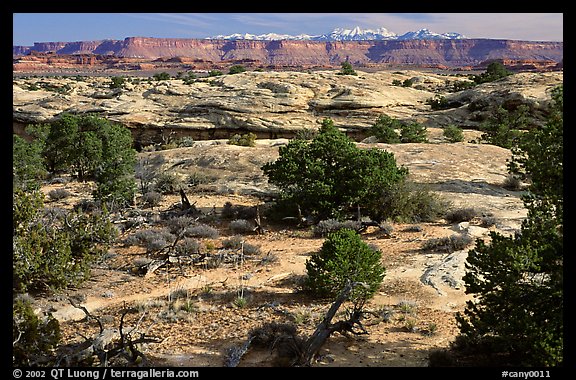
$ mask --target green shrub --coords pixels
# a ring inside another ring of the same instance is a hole
[[[236,74],[241,73],[246,71],[245,67],[241,65],[234,65],[229,68],[229,74]]]
[[[395,184],[389,189],[375,194],[373,201],[365,206],[371,219],[381,221],[389,219],[401,222],[411,223],[414,222],[430,222],[438,220],[445,215],[450,203],[442,198],[436,193],[431,191],[426,185],[404,180]]]
[[[412,87],[413,83],[414,83],[414,79],[412,78],[408,78],[410,79],[405,79],[402,83],[402,87]]]
[[[462,208],[451,210],[445,214],[445,219],[450,223],[458,223],[471,220],[476,217],[480,215],[480,214],[475,208],[471,208]]]
[[[154,80],[158,81],[165,80],[169,80],[171,77],[169,73],[165,72],[160,72],[162,73],[157,73],[153,75]]]
[[[60,327],[58,322],[54,317],[50,316],[43,318],[38,317],[34,312],[30,301],[23,297],[16,297],[13,302],[13,347],[12,351],[14,367],[26,367],[49,366],[54,365],[55,361],[53,351],[59,344],[61,337]]]
[[[400,143],[400,135],[395,131],[401,128],[401,122],[387,115],[380,115],[376,121],[372,126],[369,131],[369,133],[377,138],[379,142],[386,143]]]
[[[513,74],[508,70],[507,70],[503,63],[495,61],[490,63],[487,68],[485,72],[478,75],[473,76],[473,79],[476,84],[480,84],[497,80]]]
[[[426,104],[430,105],[432,110],[441,110],[450,108],[449,103],[449,102],[445,96],[437,95],[433,98],[431,98],[426,100]]]
[[[164,172],[159,174],[156,179],[154,185],[154,190],[162,194],[177,194],[182,185],[182,182],[179,176],[173,173],[168,172]]]
[[[462,129],[452,124],[450,124],[443,129],[443,136],[450,142],[454,143],[463,141],[464,137]]]
[[[111,81],[110,85],[109,85],[111,89],[121,89],[125,87],[126,79],[125,77],[119,76],[113,76],[115,77],[111,77]]]
[[[328,235],[319,252],[313,254],[306,264],[307,276],[305,287],[314,294],[321,297],[335,297],[339,294],[349,281],[354,282],[360,282],[364,285],[354,287],[350,297],[352,301],[366,300],[372,297],[380,286],[385,275],[385,269],[381,263],[381,252],[368,246],[354,230],[342,229]]]
[[[524,105],[520,105],[514,110],[510,111],[501,106],[493,110],[487,119],[480,125],[480,129],[483,133],[479,139],[483,142],[509,149],[513,149],[520,143],[525,130],[530,130],[533,123],[533,119],[530,114],[528,106]]]
[[[176,140],[176,143],[178,147],[191,147],[193,146],[195,142],[193,138],[190,136],[184,136]]]
[[[71,92],[72,88],[69,84],[60,85],[51,83],[43,82],[38,82],[41,88],[47,91],[55,92],[61,94],[67,94]]]
[[[518,146],[512,149],[513,157],[508,163],[508,170],[510,174],[529,179],[531,183],[530,187],[532,192],[553,197],[555,201],[563,199],[563,148],[563,84],[552,89],[549,114],[545,124],[541,127],[530,128],[519,142]],[[561,204],[557,209],[562,209]]]
[[[448,90],[452,92],[457,92],[469,89],[475,86],[475,83],[470,81],[453,81],[451,85],[451,89]]]
[[[40,185],[40,181],[46,177],[47,171],[44,164],[44,160],[42,155],[43,143],[41,139],[36,139],[32,142],[28,142],[20,136],[13,134],[12,155],[13,188],[21,188],[27,190],[37,189]]]
[[[183,78],[184,85],[185,84],[190,85],[196,82],[197,76],[196,74],[192,72],[188,72],[187,76]]]
[[[249,133],[240,135],[241,134],[236,134],[231,137],[228,141],[228,144],[232,145],[245,146],[251,147],[255,146],[255,141],[257,137],[254,133],[250,132]]]
[[[416,122],[410,122],[402,125],[400,129],[401,133],[400,134],[400,141],[403,143],[427,143],[427,130],[425,126]]]
[[[43,195],[37,192],[27,193],[21,190],[14,190],[13,197],[13,285],[15,291],[22,292],[32,290],[54,290],[80,284],[89,277],[91,265],[104,254],[119,233],[110,220],[106,210],[99,210],[89,213],[76,210],[61,214],[51,219],[41,218],[44,203]]]

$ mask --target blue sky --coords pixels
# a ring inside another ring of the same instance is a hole
[[[62,41],[77,41],[111,39],[121,40],[127,37],[202,38],[221,34],[244,33],[260,34],[269,32],[283,34],[306,34],[315,35],[327,33],[338,27],[351,28],[358,26],[365,29],[384,27],[390,31],[399,34],[424,28],[437,33],[458,32],[470,38],[486,38],[543,41],[563,41],[563,13],[557,13],[13,13],[13,45],[31,46],[35,42]]]

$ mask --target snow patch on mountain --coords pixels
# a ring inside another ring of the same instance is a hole
[[[239,40],[263,40],[267,41],[276,40],[299,40],[322,41],[352,41],[375,40],[401,40],[444,39],[463,39],[468,38],[463,35],[455,32],[443,33],[441,34],[432,32],[425,28],[417,31],[413,31],[400,35],[390,31],[383,27],[376,29],[363,29],[357,26],[352,29],[340,28],[336,28],[331,32],[327,34],[317,35],[300,34],[296,35],[269,33],[257,35],[248,33],[243,34],[237,33],[229,35],[220,35],[206,38],[209,39]]]

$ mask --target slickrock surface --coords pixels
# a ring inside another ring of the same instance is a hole
[[[359,140],[366,136],[366,131],[382,113],[399,119],[417,121],[429,127],[442,127],[451,124],[467,129],[476,129],[498,105],[513,106],[524,104],[543,113],[551,89],[563,81],[563,72],[537,73],[519,73],[496,82],[476,86],[471,89],[454,93],[450,92],[453,82],[469,81],[466,76],[404,70],[400,71],[358,72],[357,76],[339,75],[337,70],[308,72],[265,72],[251,71],[238,74],[201,78],[190,84],[185,84],[182,80],[150,81],[146,78],[132,80],[122,89],[110,89],[111,79],[106,77],[70,78],[15,78],[13,82],[13,120],[16,128],[22,129],[24,124],[50,121],[63,112],[80,113],[94,112],[132,128],[136,140],[143,146],[156,142],[172,133],[173,137],[190,136],[195,139],[226,138],[235,133],[255,132],[259,138],[291,137],[302,128],[317,128],[324,117],[332,118],[337,125]],[[438,96],[443,96],[458,107],[434,112],[428,102]],[[408,79],[413,81],[412,87],[392,85]],[[61,92],[48,91],[57,88]]]

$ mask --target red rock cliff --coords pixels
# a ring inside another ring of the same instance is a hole
[[[227,60],[249,60],[258,61],[264,64],[288,66],[301,65],[333,65],[346,60],[356,64],[369,64],[376,63],[430,65],[453,67],[473,66],[488,60],[497,59],[562,62],[563,56],[563,42],[540,42],[484,39],[438,40],[338,41],[329,42],[315,41],[263,41],[241,40],[179,39],[136,37],[130,37],[120,41],[107,40],[103,41],[35,43],[28,51],[51,52],[58,54],[84,54],[88,53],[150,59],[159,58],[181,57],[216,62]],[[21,54],[27,50],[22,47],[13,47],[13,54]]]

